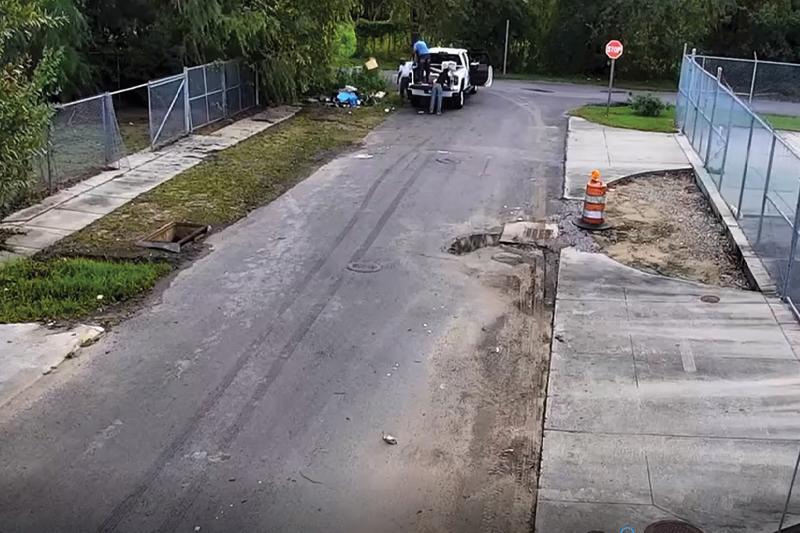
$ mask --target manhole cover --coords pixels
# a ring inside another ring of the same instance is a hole
[[[700,298],[702,302],[711,304],[715,304],[720,302],[720,298],[718,296],[712,295],[705,295]]]
[[[555,91],[537,88],[525,88],[523,89],[532,92],[543,93],[547,94],[551,94]]]
[[[673,521],[662,521],[650,525],[646,528],[644,533],[702,533],[702,531],[690,525],[683,522]]]
[[[377,272],[381,270],[381,266],[376,263],[370,262],[354,262],[347,265],[347,269],[354,272],[359,273],[373,273]]]

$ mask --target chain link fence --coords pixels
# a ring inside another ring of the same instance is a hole
[[[192,130],[200,128],[248,109],[256,105],[255,75],[250,67],[238,61],[229,61],[224,63],[214,63],[186,69],[185,74],[188,86],[189,117]]]
[[[756,56],[752,59],[730,58],[711,56],[697,56],[701,66],[712,75],[716,75],[717,69],[722,67],[725,81],[734,92],[749,104],[762,100],[800,102],[800,65],[788,63],[759,60]]]
[[[113,101],[109,92],[97,96],[62,105],[57,106],[49,129],[45,156],[40,164],[42,178],[49,190],[55,190],[70,182],[81,179],[104,169],[119,168],[126,153],[114,108]]]
[[[126,135],[149,138],[150,149],[157,149],[188,135],[200,128],[258,106],[257,77],[254,69],[239,60],[217,62],[185,69],[183,73],[149,82],[144,85],[100,95],[57,106],[48,133],[48,141],[44,155],[36,164],[44,186],[52,191],[106,169],[124,167],[129,154],[121,132],[113,96],[141,89],[146,90],[147,108],[147,123],[142,125],[141,132],[134,131],[138,125],[132,122],[126,123]]]
[[[678,125],[704,163],[723,198],[730,207],[754,250],[762,260],[781,293],[792,305],[797,313],[795,302],[800,302],[800,251],[798,247],[798,210],[800,206],[800,155],[748,106],[749,93],[742,99],[735,83],[730,86],[724,81],[732,79],[725,71],[726,62],[687,53],[683,58],[676,115]],[[713,76],[709,71],[710,67],[717,70]]]

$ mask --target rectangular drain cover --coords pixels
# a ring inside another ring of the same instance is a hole
[[[513,222],[505,225],[500,241],[501,244],[528,244],[533,245],[539,242],[555,239],[558,234],[558,226],[555,224],[550,224],[539,222]]]
[[[171,222],[143,238],[137,245],[142,247],[167,251],[173,253],[179,253],[184,245],[195,240],[210,231],[210,226],[186,223],[175,222]]]

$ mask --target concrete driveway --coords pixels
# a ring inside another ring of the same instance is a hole
[[[521,291],[533,272],[500,264],[484,253],[455,257],[442,251],[451,239],[532,212],[534,187],[543,184],[552,213],[561,194],[567,109],[602,98],[601,89],[576,87],[556,92],[536,92],[537,86],[521,82],[502,82],[472,98],[465,109],[430,118],[405,108],[370,136],[362,152],[372,159],[341,156],[270,205],[208,240],[213,251],[176,275],[142,310],[81,356],[21,396],[0,415],[0,528],[5,531],[528,531],[531,514],[543,386],[536,387],[549,328],[520,309]],[[384,444],[382,431],[396,435],[399,445]]]

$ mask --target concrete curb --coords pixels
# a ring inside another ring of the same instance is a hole
[[[728,205],[722,197],[711,177],[685,136],[679,134],[676,139],[692,165],[698,185],[708,199],[716,215],[725,227],[729,239],[735,246],[745,268],[745,273],[750,283],[759,291],[768,295],[773,295],[777,293],[777,287],[769,275],[760,258],[756,255]]]

